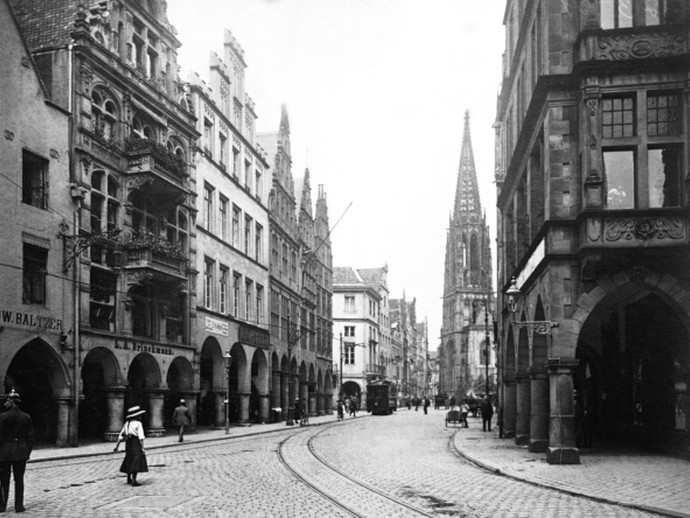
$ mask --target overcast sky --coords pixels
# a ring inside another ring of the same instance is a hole
[[[184,79],[193,69],[206,79],[211,50],[223,56],[223,30],[230,30],[246,53],[246,90],[256,104],[258,132],[278,130],[281,104],[285,103],[289,113],[294,177],[302,176],[308,166],[315,200],[318,184],[323,184],[327,194],[332,235],[334,266],[369,268],[388,265],[390,297],[417,298],[418,320],[428,319],[430,349],[437,349],[442,319],[442,302],[446,232],[453,204],[462,139],[464,111],[470,110],[473,147],[482,201],[495,241],[494,130],[496,97],[500,81],[504,38],[502,22],[505,0],[168,0],[168,17],[183,44],[178,54]]]

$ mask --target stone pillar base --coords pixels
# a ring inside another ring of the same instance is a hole
[[[168,434],[165,428],[149,428],[146,432],[146,436],[149,437],[164,437]]]
[[[578,448],[560,447],[562,448],[549,447],[546,452],[546,459],[549,464],[565,465],[566,464],[580,464],[580,457]]]
[[[530,440],[530,439],[529,435],[516,435],[515,438],[515,444],[519,446],[524,446],[529,444]]]
[[[528,447],[528,451],[534,453],[543,453],[547,451],[548,447],[548,439],[530,439]]]

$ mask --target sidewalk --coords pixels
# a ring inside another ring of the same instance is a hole
[[[255,435],[292,428],[299,428],[299,423],[288,427],[284,421],[270,424],[231,425],[227,435],[224,429],[201,429],[193,433],[185,433],[183,445],[222,440],[228,438]],[[99,441],[91,444],[81,444],[76,448],[39,447],[33,450],[29,463],[41,462],[111,454],[116,443]],[[178,442],[176,433],[170,431],[166,437],[146,437],[145,442],[146,451],[182,445]],[[336,416],[334,412],[332,415],[313,416],[309,417],[310,426],[336,421]],[[124,452],[124,443],[119,446],[120,452]]]
[[[580,450],[580,465],[549,465],[545,459],[545,454],[529,453],[526,446],[517,446],[513,439],[498,439],[498,431],[483,433],[480,419],[470,418],[468,429],[458,428],[454,438],[454,446],[460,454],[469,460],[493,472],[541,486],[624,506],[674,517],[690,518],[690,461],[659,455],[622,449],[606,449],[588,448]]]

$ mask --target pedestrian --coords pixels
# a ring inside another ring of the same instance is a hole
[[[493,406],[488,396],[485,396],[482,402],[481,407],[481,411],[483,430],[485,432],[491,432],[491,423],[493,415]]]
[[[180,399],[179,404],[174,410],[173,419],[173,424],[178,427],[178,442],[183,442],[184,436],[185,426],[191,423],[191,415],[189,410],[186,405],[186,399]]]
[[[350,399],[350,414],[352,417],[356,417],[357,407],[357,401],[356,396],[352,395]]]
[[[350,415],[350,398],[347,396],[346,395],[344,399],[345,413],[348,415]]]
[[[406,405],[408,412],[411,408],[411,401],[409,397],[407,398],[406,399]]]
[[[418,397],[415,397],[414,400],[415,411],[418,411],[418,406],[419,408],[420,401]]]
[[[428,409],[430,405],[430,401],[428,397],[425,397],[424,400],[423,411],[424,409],[424,414],[428,414]]]
[[[461,426],[462,427],[468,428],[468,423],[467,418],[469,411],[469,406],[466,400],[463,400],[463,401],[460,406],[460,410]]]
[[[337,420],[339,421],[343,420],[344,416],[344,407],[342,399],[338,399],[337,404]]]
[[[23,504],[24,486],[24,476],[26,465],[34,445],[34,433],[31,417],[19,409],[18,405],[21,401],[19,396],[13,388],[3,404],[8,411],[0,414],[0,512],[5,512],[8,502],[11,471],[14,476],[14,488],[15,494],[14,498],[15,512],[19,513],[26,511]]]
[[[299,422],[301,426],[302,413],[302,410],[299,398],[296,398],[294,404],[294,418],[295,422]]]
[[[450,404],[451,408],[455,406],[456,406],[456,399],[454,395],[452,395],[450,399]]]
[[[148,466],[144,446],[144,442],[145,436],[143,426],[140,420],[140,416],[146,412],[137,405],[128,409],[126,420],[120,433],[115,447],[113,451],[117,453],[120,442],[125,441],[125,457],[120,467],[120,472],[127,474],[127,484],[134,486],[138,486],[142,485],[137,481],[137,474],[141,472],[148,472]]]

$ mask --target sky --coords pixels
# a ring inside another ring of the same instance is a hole
[[[208,79],[209,56],[213,51],[223,56],[223,31],[230,30],[246,53],[246,91],[256,104],[258,132],[278,131],[282,104],[286,105],[290,121],[293,177],[301,177],[309,167],[314,201],[318,185],[323,184],[328,202],[334,265],[368,269],[388,265],[388,286],[391,298],[417,299],[417,319],[429,323],[429,350],[437,349],[442,323],[442,303],[446,234],[455,196],[465,114],[469,109],[473,149],[482,205],[495,243],[494,129],[496,98],[500,86],[504,33],[502,22],[505,0],[168,0],[168,19],[177,30],[182,46],[177,54],[183,79],[193,71]]]

